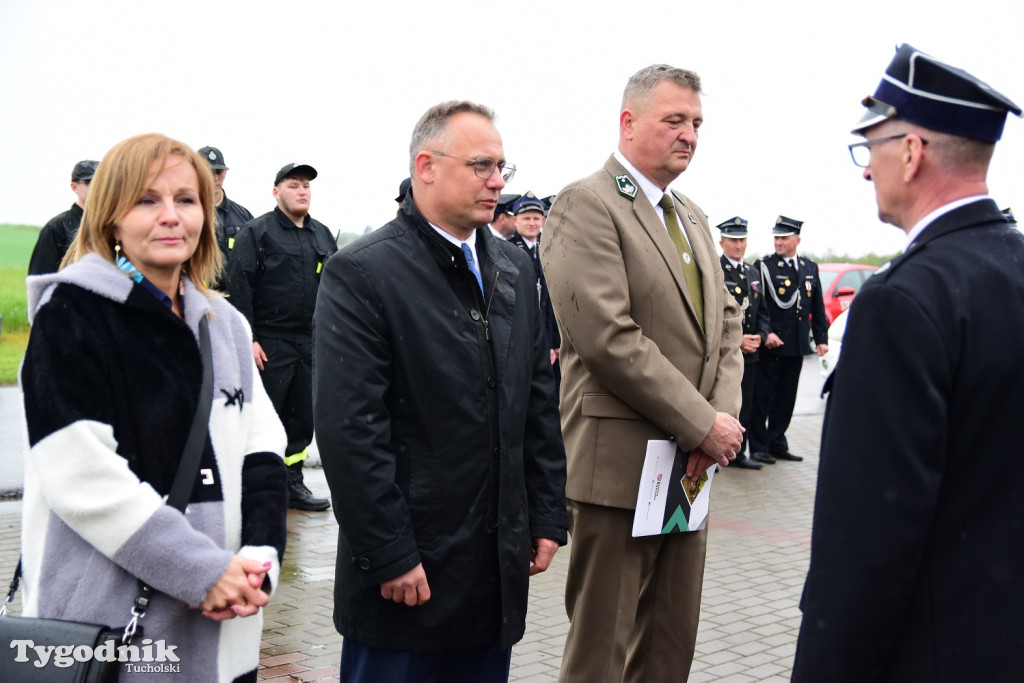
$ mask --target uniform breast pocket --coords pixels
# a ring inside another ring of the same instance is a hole
[[[276,244],[268,247],[263,254],[263,269],[265,281],[271,284],[278,283],[285,285],[294,285],[297,269],[301,268],[302,260],[301,249],[296,245],[286,245]]]

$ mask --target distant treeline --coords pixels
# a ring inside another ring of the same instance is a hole
[[[885,255],[880,255],[873,252],[862,256],[852,256],[845,254],[838,254],[831,252],[827,252],[823,255],[819,255],[811,252],[799,251],[799,255],[809,258],[817,263],[846,263],[879,266],[891,260],[900,254],[898,252]],[[751,262],[759,256],[748,256],[747,261]]]

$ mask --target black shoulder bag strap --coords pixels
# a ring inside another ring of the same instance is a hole
[[[202,380],[198,404],[178,469],[166,503],[182,512],[187,506],[195,481],[208,432],[208,425],[212,402],[213,371],[212,364],[212,353],[207,316],[203,314],[198,323],[199,343],[202,362]],[[140,580],[138,594],[134,601],[131,611],[132,617],[125,629],[122,639],[124,643],[130,642],[136,631],[139,621],[145,614],[153,589]]]
[[[184,512],[194,485],[207,435],[209,418],[212,405],[212,388],[213,382],[212,351],[207,318],[205,314],[200,319],[198,326],[200,351],[202,362],[202,380],[198,405],[172,487],[166,502],[180,511]],[[140,580],[138,594],[134,601],[131,611],[132,617],[125,629],[122,639],[123,644],[130,643],[138,628],[138,622],[144,615],[153,589]],[[7,604],[12,601],[20,583],[22,562],[20,558],[5,600],[0,606],[0,617],[5,612]]]

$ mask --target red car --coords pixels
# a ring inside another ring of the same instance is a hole
[[[819,263],[818,266],[823,295],[824,305],[829,326],[841,312],[847,310],[863,284],[873,273],[878,268],[874,266],[845,263]]]

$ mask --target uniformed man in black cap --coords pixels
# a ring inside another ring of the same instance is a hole
[[[254,356],[268,394],[286,430],[288,440],[284,462],[288,466],[290,507],[303,510],[327,510],[329,500],[315,497],[303,483],[302,469],[313,435],[312,394],[312,320],[322,270],[327,259],[337,251],[337,242],[326,226],[309,216],[310,182],[318,176],[313,166],[292,163],[283,167],[276,175],[273,195],[277,202],[276,209],[246,223],[236,236],[229,267],[229,299],[247,318],[252,328]]]
[[[780,215],[773,229],[775,255],[762,258],[754,264],[760,274],[764,289],[764,300],[769,314],[771,331],[766,337],[755,383],[751,426],[745,436],[749,439],[752,459],[771,465],[778,460],[801,461],[803,457],[790,452],[785,433],[790,423],[795,404],[803,357],[815,351],[819,356],[826,354],[828,328],[817,264],[810,259],[796,254],[803,222]],[[809,333],[813,333],[815,348],[810,348]]]
[[[792,681],[1024,681],[1024,497],[1024,462],[1019,443],[1024,370],[1024,235],[1010,224],[988,193],[986,176],[1008,112],[1021,116],[1022,108],[972,75],[904,44],[898,48],[873,96],[863,99],[868,114],[852,132],[865,138],[850,146],[854,161],[874,185],[879,217],[908,234],[904,252],[882,267],[864,285],[850,309],[840,361],[826,386],[831,385],[822,439],[808,575],[801,603],[803,615]]]
[[[750,458],[746,454],[753,402],[753,391],[757,370],[758,352],[771,331],[768,313],[763,300],[764,294],[759,271],[743,261],[747,245],[748,221],[736,216],[718,225],[721,237],[720,243],[723,253],[720,258],[726,288],[743,311],[743,320],[741,349],[744,360],[744,371],[741,385],[742,403],[738,420],[747,431],[743,437],[743,444],[735,460],[730,467],[758,470],[762,469],[762,464]]]
[[[507,240],[515,233],[515,223],[514,216],[512,212],[512,205],[522,196],[518,194],[506,194],[504,193],[499,195],[492,222],[488,226],[495,238]]]
[[[253,219],[251,212],[236,202],[229,199],[223,189],[223,183],[229,169],[225,163],[224,156],[218,148],[207,146],[199,149],[197,153],[207,161],[213,174],[215,191],[216,229],[217,242],[221,252],[225,271],[226,272],[235,238],[238,232],[244,224]],[[218,288],[224,288],[226,284],[226,277],[223,282],[215,283]]]
[[[30,260],[28,275],[37,275],[56,272],[79,228],[90,184],[99,162],[92,160],[82,160],[75,165],[71,177],[71,190],[76,194],[76,200],[69,210],[63,212],[48,221],[40,232]]]
[[[512,204],[511,213],[514,219],[515,232],[507,239],[526,251],[532,259],[537,277],[537,287],[541,310],[542,324],[556,380],[556,389],[560,383],[560,369],[558,365],[559,350],[561,341],[539,255],[539,242],[552,197],[540,199],[529,190]]]

